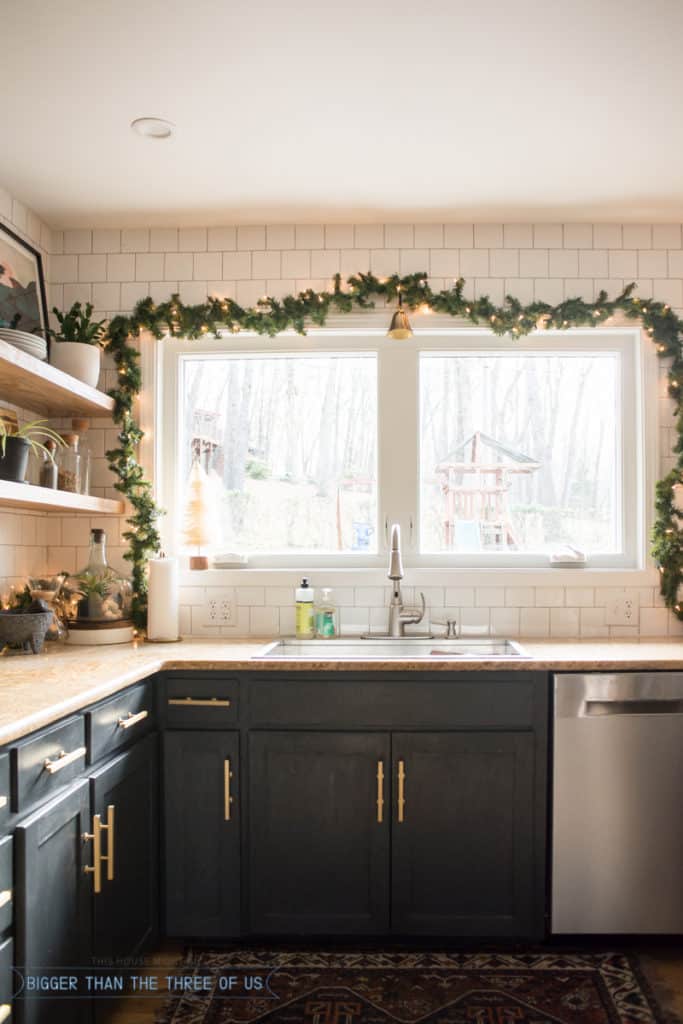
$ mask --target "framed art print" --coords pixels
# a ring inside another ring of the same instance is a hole
[[[11,326],[28,333],[33,333],[45,337],[48,319],[44,274],[40,252],[3,224],[0,224],[0,326]]]

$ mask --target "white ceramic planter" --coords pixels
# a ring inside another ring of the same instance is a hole
[[[101,352],[99,346],[73,342],[53,341],[50,348],[50,363],[57,368],[75,377],[81,381],[93,387],[97,387],[100,372]]]

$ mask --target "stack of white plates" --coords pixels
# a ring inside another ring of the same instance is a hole
[[[5,341],[24,352],[40,360],[45,360],[47,357],[47,344],[45,340],[35,335],[25,332],[8,328],[4,328],[0,327],[0,339]]]

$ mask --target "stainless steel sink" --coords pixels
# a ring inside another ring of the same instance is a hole
[[[429,639],[404,637],[400,639],[362,639],[354,638],[326,640],[299,640],[286,638],[273,643],[255,658],[328,661],[347,660],[412,660],[416,659],[435,660],[499,660],[522,659],[530,657],[519,644],[508,639],[490,638]]]

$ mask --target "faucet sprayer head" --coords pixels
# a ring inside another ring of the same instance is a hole
[[[400,526],[394,523],[391,528],[391,541],[390,560],[388,574],[388,578],[392,580],[401,580],[404,574],[403,570],[400,547]]]

